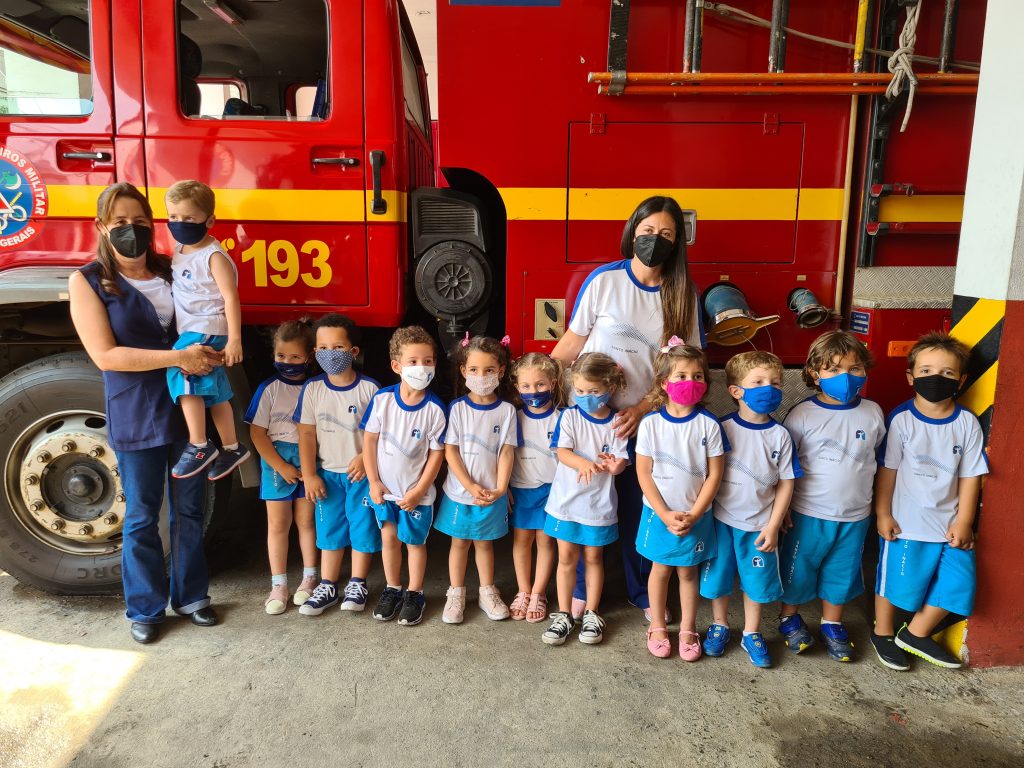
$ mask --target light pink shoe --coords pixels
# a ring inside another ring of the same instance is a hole
[[[527,612],[530,599],[530,594],[526,592],[518,592],[509,606],[510,615],[513,620],[524,620],[527,616]]]
[[[646,629],[647,648],[651,654],[658,658],[668,658],[671,654],[671,646],[668,637],[667,629]],[[654,639],[651,634],[658,631],[665,632],[666,637],[662,639]]]
[[[698,660],[702,654],[702,648],[699,633],[690,631],[680,631],[679,636],[679,654],[681,659],[688,662],[692,662]],[[690,638],[694,641],[689,643],[684,642],[684,636]]]
[[[265,601],[265,612],[270,615],[278,615],[285,612],[289,595],[287,585],[282,584],[272,586],[272,589]]]
[[[442,615],[442,622],[449,624],[458,624],[463,623],[466,591],[465,587],[458,587],[450,586],[446,594],[447,600]]]
[[[320,581],[318,576],[304,576],[301,581],[293,597],[293,603],[299,606],[303,605],[310,598]]]
[[[649,608],[644,608],[643,613],[645,622],[649,624],[651,623],[651,614]],[[665,622],[666,626],[672,623],[672,616],[669,610],[666,607],[664,617],[665,615]]]
[[[577,622],[581,620],[586,609],[586,601],[573,597],[571,604],[571,617]]]
[[[495,621],[507,619],[510,615],[509,607],[503,602],[497,589],[494,585],[480,587],[479,592],[479,605],[488,618]]]

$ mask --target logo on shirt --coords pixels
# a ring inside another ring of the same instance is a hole
[[[190,270],[188,269],[184,269],[181,274],[181,276],[185,279],[192,279],[192,274]]]
[[[492,430],[494,434],[499,434],[500,432],[500,425],[495,425]]]
[[[760,556],[754,556],[751,561],[752,567],[757,568],[764,568],[765,564],[764,559]]]
[[[963,455],[963,447],[960,445],[954,445],[953,448],[953,454],[956,455]]]
[[[354,414],[358,412],[356,406],[352,405],[349,405],[347,409],[348,413],[352,413]]]
[[[701,441],[701,445],[702,447],[706,447],[707,443],[707,438],[705,437],[703,437]]]
[[[866,440],[867,439],[865,430],[857,430],[855,434],[856,439],[861,440]]]
[[[547,438],[549,442],[552,439],[553,435],[553,431],[548,431],[547,434]]]
[[[416,439],[422,439],[422,431],[418,428],[413,428],[411,432],[411,436]]]
[[[777,450],[773,450],[771,453],[771,459],[773,460],[777,460],[780,456],[780,452]]]
[[[603,444],[601,448],[601,453],[609,453],[610,451],[610,445],[608,444]]]

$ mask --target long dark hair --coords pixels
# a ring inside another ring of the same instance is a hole
[[[633,242],[637,228],[642,220],[656,213],[665,212],[671,216],[676,226],[676,238],[672,255],[661,267],[662,281],[660,291],[662,300],[663,328],[661,344],[665,345],[673,335],[688,339],[698,309],[694,289],[689,276],[686,248],[686,237],[684,217],[681,207],[674,198],[666,196],[652,196],[641,202],[625,224],[620,247],[620,253],[624,259],[631,259],[634,254]]]
[[[153,227],[153,212],[148,200],[134,185],[126,182],[120,182],[108,186],[99,196],[97,203],[97,221],[105,225],[109,221],[114,205],[119,198],[130,198],[139,202],[145,216]],[[96,258],[101,268],[101,285],[108,294],[121,295],[116,281],[119,271],[115,254],[107,238],[101,233],[98,241]],[[152,273],[170,283],[172,279],[170,260],[165,256],[157,252],[150,246],[145,256],[147,269]]]

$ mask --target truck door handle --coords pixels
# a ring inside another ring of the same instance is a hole
[[[373,195],[371,206],[371,212],[376,215],[384,215],[387,211],[387,202],[383,199],[382,192],[381,170],[385,162],[385,153],[381,150],[374,150],[370,152],[370,160],[372,173]]]
[[[66,160],[88,160],[98,162],[111,162],[112,156],[109,152],[97,151],[85,151],[83,152],[66,152],[62,153],[62,158]]]
[[[358,166],[360,162],[358,158],[350,157],[314,157],[312,161],[313,165],[342,165],[350,167]]]

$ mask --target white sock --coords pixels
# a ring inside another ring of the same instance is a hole
[[[843,623],[840,621],[834,621],[826,620],[822,619],[820,623],[822,625],[840,625]]]
[[[193,447],[198,448],[203,448],[207,447],[208,443],[208,441],[206,441],[202,443],[190,443]]]
[[[756,631],[754,632],[749,632],[744,630],[743,633],[743,635],[744,637],[749,636],[756,633]]]
[[[223,446],[224,450],[231,451],[238,450],[240,444],[236,442],[231,444],[224,444]]]

